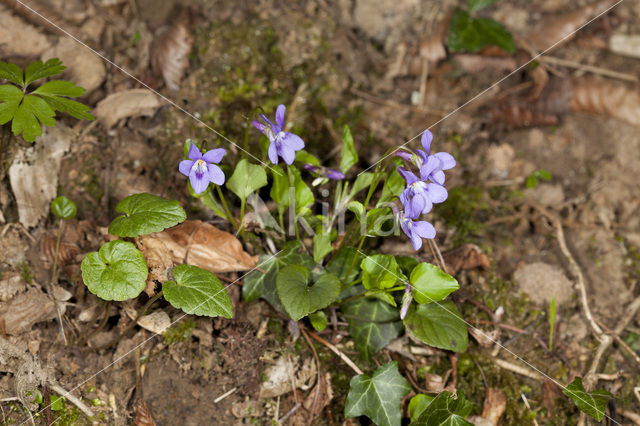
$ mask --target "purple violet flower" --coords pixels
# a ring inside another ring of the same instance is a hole
[[[403,320],[406,316],[410,305],[413,298],[413,288],[410,283],[407,283],[402,299],[402,303],[400,313],[400,319]]]
[[[204,156],[192,141],[190,147],[188,154],[188,160],[184,160],[179,163],[179,172],[186,176],[188,176],[192,187],[196,194],[201,194],[206,190],[210,182],[219,185],[225,184],[225,176],[222,170],[215,163],[219,163],[226,153],[225,149],[219,148],[207,151]]]
[[[443,185],[445,181],[445,176],[443,171],[453,168],[456,164],[454,157],[450,154],[445,152],[438,152],[430,156],[430,148],[433,138],[433,134],[428,130],[425,131],[422,135],[421,142],[424,150],[416,150],[419,156],[413,158],[413,162],[419,167],[422,180],[431,180],[436,183]]]
[[[428,183],[420,179],[413,173],[398,167],[398,171],[407,183],[407,188],[400,194],[400,200],[405,208],[405,212],[406,217],[413,219],[417,218],[421,214],[427,214],[431,209],[433,204],[442,202],[446,200],[448,196],[446,189],[441,185],[433,183]]]
[[[261,132],[268,137],[270,144],[268,150],[268,154],[270,161],[274,164],[278,164],[278,156],[282,157],[287,165],[291,165],[295,159],[295,152],[304,148],[304,141],[298,136],[290,132],[284,132],[284,128],[285,106],[281,104],[277,107],[275,116],[276,120],[276,124],[272,123],[264,114],[259,114],[264,123],[254,120],[250,123]]]
[[[426,238],[431,239],[435,238],[436,231],[433,225],[426,221],[415,221],[408,217],[403,213],[399,212],[397,208],[394,208],[394,214],[404,233],[410,238],[412,246],[416,251],[420,249],[422,245],[422,238]]]
[[[316,166],[312,164],[308,163],[302,167],[310,172],[318,175],[326,177],[333,180],[343,180],[345,177],[345,175],[339,171],[320,166]]]

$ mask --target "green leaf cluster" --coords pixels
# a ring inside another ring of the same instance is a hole
[[[573,382],[566,387],[563,391],[564,394],[570,398],[581,411],[587,414],[595,419],[599,422],[603,419],[607,403],[613,396],[610,392],[603,390],[596,390],[592,392],[587,392],[583,385],[581,377],[576,377]]]
[[[525,181],[525,186],[528,188],[534,188],[538,185],[540,180],[549,181],[552,179],[551,173],[543,169],[539,169],[541,170],[537,170],[527,177]]]
[[[454,52],[469,52],[474,53],[488,46],[495,45],[506,51],[511,53],[515,51],[515,43],[511,34],[507,31],[503,25],[493,19],[473,16],[469,11],[457,8],[454,13],[451,19],[447,36],[447,45],[450,50]],[[488,2],[476,1],[471,4],[473,8],[482,3]]]
[[[34,142],[37,136],[42,134],[41,125],[55,126],[56,111],[65,112],[78,119],[92,120],[96,118],[88,112],[90,108],[82,103],[69,99],[83,95],[85,90],[71,82],[60,80],[48,81],[29,93],[29,86],[38,80],[60,74],[65,68],[59,59],[53,58],[45,62],[37,61],[29,64],[24,71],[15,64],[0,61],[0,79],[7,80],[10,84],[0,85],[0,125],[13,121],[11,129],[15,136],[21,134],[26,141]]]
[[[411,404],[416,400],[414,407],[414,412],[411,416],[412,421],[410,426],[429,426],[433,425],[448,426],[472,426],[473,424],[465,419],[471,412],[474,404],[466,400],[461,392],[457,392],[457,399],[448,391],[443,391],[429,402],[426,395],[418,395],[411,400],[409,409],[411,413]]]

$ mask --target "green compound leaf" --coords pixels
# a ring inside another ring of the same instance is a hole
[[[355,345],[364,360],[370,360],[372,355],[383,348],[394,339],[398,337],[402,331],[403,327],[402,323],[399,319],[398,310],[386,303],[377,299],[369,298],[363,298],[344,304],[341,309],[349,325],[349,331],[354,340]]]
[[[410,392],[411,388],[407,380],[402,377],[398,371],[397,362],[389,362],[376,370],[372,377],[365,374],[357,375],[351,379],[350,387],[345,406],[345,417],[354,417],[364,415],[368,417],[378,426],[399,426],[401,422],[401,403],[403,396]]]
[[[252,193],[258,189],[267,185],[267,176],[264,167],[249,163],[247,159],[242,159],[236,166],[234,173],[227,182],[226,186],[243,201]]]
[[[81,266],[83,280],[90,292],[104,300],[111,300],[122,301],[137,297],[145,288],[148,270],[142,254],[133,243],[117,240],[105,244],[96,252],[89,252],[83,260]]]
[[[487,46],[495,45],[506,51],[511,53],[515,51],[515,43],[511,35],[502,24],[488,18],[476,18],[471,16],[469,12],[458,8],[455,11],[450,23],[447,39],[447,44],[450,50],[456,52],[476,52]]]
[[[326,307],[336,300],[340,292],[340,282],[334,275],[327,273],[320,276],[312,286],[308,287],[309,270],[303,266],[297,265],[291,265],[282,269],[278,274],[276,280],[276,286],[278,295],[287,313],[296,321],[309,314],[318,310]]]
[[[58,58],[52,58],[43,63],[39,60],[29,64],[25,71],[24,85],[27,86],[31,83],[39,79],[59,74],[66,68]]]
[[[398,270],[398,266],[394,256],[390,255],[374,254],[375,255],[368,256],[362,261],[361,266],[363,273],[362,278],[362,282],[365,288],[369,290],[376,289],[385,289],[393,287],[400,275]]]
[[[51,205],[51,209],[54,215],[59,218],[66,220],[69,220],[76,216],[77,209],[76,204],[65,196],[59,196],[52,201]]]
[[[573,401],[580,410],[600,422],[604,416],[606,406],[609,400],[614,395],[604,390],[596,390],[592,392],[586,392],[583,386],[581,377],[576,377],[573,382],[566,387],[563,391],[564,394],[573,400]]]
[[[410,281],[414,288],[413,296],[417,303],[424,304],[443,300],[451,293],[459,289],[459,285],[456,279],[449,275],[433,264],[425,263],[421,263],[412,270],[410,277]]]
[[[24,82],[23,77],[23,72],[21,68],[15,64],[6,62],[0,61],[0,79],[4,79],[9,81],[19,86],[23,86]]]
[[[409,415],[412,422],[415,422],[421,414],[428,406],[432,402],[434,398],[433,396],[424,394],[418,394],[411,399],[408,406]]]
[[[230,298],[220,281],[213,273],[195,266],[185,264],[175,267],[173,271],[175,281],[168,281],[163,284],[163,294],[165,299],[175,307],[180,309],[189,314],[214,317],[218,316],[233,318],[233,306]]]
[[[182,222],[186,219],[186,213],[177,200],[167,200],[161,197],[147,193],[141,193],[132,195],[122,200],[116,207],[116,211],[125,214],[115,218],[109,226],[109,233],[123,237],[134,237],[161,231],[165,229],[176,225]]]
[[[12,133],[17,136],[22,132],[24,140],[30,142],[34,142],[37,136],[41,136],[42,132],[41,123],[50,126],[55,126],[56,122],[54,118],[56,112],[41,98],[34,95],[25,95],[13,118],[12,125]]]
[[[461,392],[457,392],[457,399],[454,399],[451,393],[447,391],[443,391],[432,400],[420,414],[417,419],[410,424],[410,426],[431,426],[435,425],[442,426],[472,426],[474,425],[465,419],[471,412],[474,404],[466,400]]]
[[[431,303],[423,305],[411,306],[404,320],[405,327],[411,334],[426,344],[431,346],[456,352],[462,352],[466,349],[468,342],[468,335],[466,326],[452,301],[446,301]]]
[[[468,2],[469,12],[472,13],[476,11],[484,8],[496,2],[498,0],[468,0]]]
[[[85,92],[84,88],[75,85],[74,83],[66,81],[50,81],[37,88],[33,93],[41,96],[54,110],[67,113],[78,119],[83,119],[92,120],[96,117],[89,113],[90,107],[79,102],[62,97],[62,96],[75,97],[80,96]]]
[[[340,167],[341,172],[346,174],[358,161],[358,155],[354,146],[353,138],[349,128],[346,124],[343,130],[342,145]]]
[[[328,321],[326,315],[323,311],[318,311],[308,315],[308,317],[312,325],[316,331],[322,331],[326,328]]]
[[[73,83],[67,81],[57,80],[55,81],[50,81],[45,83],[32,92],[34,94],[48,95],[63,96],[76,97],[84,95],[85,90],[84,88],[77,86]]]
[[[24,95],[22,91],[18,87],[11,85],[2,85],[0,88],[0,109],[0,125],[5,124],[11,120],[12,120],[16,113]]]

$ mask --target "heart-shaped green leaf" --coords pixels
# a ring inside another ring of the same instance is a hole
[[[91,252],[86,255],[81,264],[82,277],[90,292],[105,300],[111,300],[122,301],[137,297],[145,288],[148,272],[147,265],[142,254],[133,243],[117,240],[105,244],[96,252]]]
[[[365,374],[357,375],[351,379],[350,387],[345,406],[345,417],[353,417],[365,415],[371,419],[377,426],[399,426],[401,422],[401,403],[403,396],[412,391],[409,382],[401,376],[398,370],[397,362],[389,362],[376,370],[372,377]]]
[[[175,307],[180,309],[189,314],[204,316],[233,318],[233,306],[229,296],[218,278],[211,272],[192,265],[178,265],[173,271],[175,281],[168,281],[163,284],[163,294],[165,299]]]
[[[405,326],[410,333],[423,342],[431,346],[456,352],[461,352],[466,349],[468,342],[468,337],[466,324],[462,319],[455,306],[450,300],[422,305],[412,306],[409,310],[404,320]]]
[[[303,266],[297,265],[291,265],[282,269],[278,274],[276,280],[276,286],[279,297],[285,309],[292,319],[296,321],[309,314],[325,307],[329,305],[336,300],[340,292],[340,282],[334,275],[327,273],[323,274],[312,286],[308,286],[309,273],[308,269]]]
[[[399,336],[403,328],[402,322],[399,319],[398,310],[380,300],[369,298],[362,298],[342,305],[341,309],[349,325],[349,331],[354,340],[355,345],[364,360],[369,360],[372,354],[377,352],[383,348],[394,339]]]
[[[433,425],[446,426],[471,426],[474,425],[465,419],[471,412],[474,404],[466,400],[461,392],[457,392],[457,397],[455,400],[449,391],[444,391],[439,394],[429,403],[419,415],[417,419],[411,423],[411,426],[429,426]]]
[[[51,205],[51,209],[54,215],[59,218],[66,220],[69,220],[76,216],[77,209],[76,204],[65,196],[59,196],[52,201]]]
[[[446,273],[436,266],[428,263],[421,263],[412,270],[410,277],[410,281],[414,288],[413,296],[417,303],[424,304],[444,300],[449,294],[459,289],[459,285],[456,279]]]
[[[582,411],[600,422],[604,416],[607,403],[614,396],[606,390],[596,390],[592,392],[588,392],[584,389],[581,377],[575,377],[574,381],[566,387],[563,391],[564,394],[573,400],[577,407]]]
[[[375,255],[368,256],[361,262],[361,269],[363,270],[362,283],[368,290],[375,289],[385,289],[393,287],[398,280],[399,277],[398,266],[394,256],[379,254],[373,254]]]
[[[177,200],[168,200],[158,196],[147,193],[142,193],[129,196],[122,200],[116,207],[116,211],[125,214],[114,219],[109,226],[109,233],[123,237],[134,237],[161,231],[165,229],[176,225],[182,222],[186,219],[186,213]]]
[[[323,311],[318,311],[308,315],[308,317],[311,323],[315,330],[320,331],[324,330],[325,329],[328,322],[326,315]]]
[[[251,164],[246,159],[242,159],[237,164],[234,172],[227,182],[226,187],[239,197],[243,201],[252,193],[258,189],[267,185],[267,176],[263,166]]]

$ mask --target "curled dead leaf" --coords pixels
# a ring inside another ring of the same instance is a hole
[[[276,396],[285,394],[292,391],[293,387],[307,389],[310,387],[308,383],[313,381],[316,375],[316,366],[312,359],[308,358],[299,363],[299,357],[281,357],[263,373],[268,379],[261,384],[259,398],[271,398]]]
[[[491,264],[489,257],[483,252],[481,248],[474,244],[469,243],[443,253],[443,258],[447,267],[448,272],[452,275],[456,275],[463,270],[469,270],[477,268],[486,269],[490,268]]]
[[[190,24],[191,20],[188,12],[185,10],[171,27],[161,30],[151,46],[151,62],[153,71],[158,74],[162,75],[164,81],[168,89],[172,91],[176,91],[180,88],[180,83],[189,64],[188,56],[191,51],[193,43],[193,38],[190,31]]]
[[[57,239],[49,235],[44,235],[41,242],[41,260],[43,260],[44,266],[47,269],[51,269],[55,261],[56,251]],[[58,266],[65,266],[73,262],[77,255],[81,253],[81,249],[75,244],[63,240],[60,244],[58,254]]]
[[[156,424],[147,405],[143,399],[139,399],[134,403],[135,415],[133,426],[155,426]]]
[[[572,88],[571,109],[576,112],[583,112],[592,114],[607,115],[634,125],[640,125],[640,94],[635,90],[629,88],[624,85],[600,79],[592,78],[579,78],[572,81]]]
[[[150,235],[145,235],[134,238],[135,245],[142,253],[147,264],[149,271],[146,283],[145,292],[151,298],[155,293],[156,285],[168,281],[171,277],[171,272],[174,265],[173,258],[169,250],[162,240]]]
[[[122,119],[135,116],[152,116],[155,112],[162,104],[162,100],[155,94],[151,91],[146,89],[133,89],[112,93],[98,103],[94,111],[95,116],[104,123],[107,128],[113,127]]]
[[[157,334],[161,334],[167,329],[171,326],[171,320],[166,312],[158,310],[151,313],[140,318],[137,322],[141,327],[153,333]]]
[[[493,426],[498,425],[499,420],[506,410],[506,397],[504,392],[502,389],[494,388],[487,388],[483,405],[482,417],[490,421]]]
[[[251,256],[243,250],[242,245],[236,237],[229,233],[218,229],[212,225],[198,220],[188,220],[177,226],[158,233],[151,234],[151,236],[161,240],[168,249],[171,254],[174,264],[185,263],[215,272],[245,271],[254,268],[257,262],[257,257]]]
[[[330,373],[325,373],[324,375],[320,375],[318,381],[303,403],[304,408],[314,417],[319,416],[324,408],[329,404],[333,397],[333,389],[331,383],[331,377]]]

